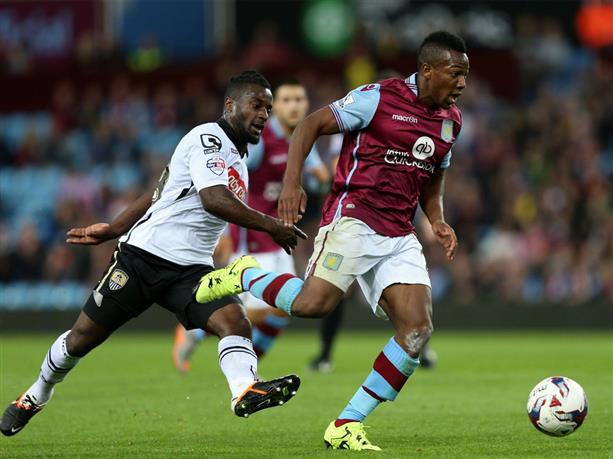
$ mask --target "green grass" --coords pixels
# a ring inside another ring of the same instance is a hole
[[[249,419],[237,419],[229,410],[229,391],[216,363],[216,341],[205,342],[196,354],[192,372],[185,377],[174,373],[169,357],[172,340],[171,332],[165,335],[119,333],[85,359],[57,389],[54,399],[18,436],[0,439],[0,457],[49,457],[145,457],[312,458],[353,457],[355,453],[324,450],[322,437],[325,427],[337,415],[370,370],[373,360],[388,338],[384,333],[342,333],[335,355],[336,372],[326,375],[308,373],[304,367],[317,348],[314,334],[287,333],[260,366],[262,374],[270,377],[297,371],[303,382],[297,397],[286,406],[258,413]],[[613,457],[613,342],[611,334],[593,332],[465,333],[438,332],[432,343],[439,355],[439,367],[434,371],[418,370],[396,401],[379,407],[368,419],[370,439],[385,450],[379,457],[439,457],[460,458]],[[558,374],[570,377],[582,384],[588,395],[590,412],[582,428],[566,438],[550,438],[533,429],[526,414],[526,399],[531,388],[544,377]],[[52,336],[16,335],[0,337],[0,404],[7,404],[33,381]]]

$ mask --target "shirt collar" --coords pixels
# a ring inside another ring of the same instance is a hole
[[[222,117],[217,120],[217,123],[224,132],[228,138],[229,138],[239,151],[241,157],[245,157],[248,153],[247,148],[247,142],[240,142],[239,138],[230,124]]]
[[[417,79],[417,73],[414,73],[404,80],[407,85],[417,97],[418,91],[416,77]]]

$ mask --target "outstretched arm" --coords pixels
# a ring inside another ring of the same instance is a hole
[[[293,225],[289,228],[284,226],[281,221],[249,207],[239,199],[224,185],[217,185],[201,189],[199,193],[204,209],[211,214],[216,216],[228,222],[247,228],[265,232],[271,235],[272,239],[278,244],[289,254],[297,246],[297,236],[306,239],[307,237],[301,230]]]
[[[340,132],[337,121],[329,107],[323,107],[306,117],[296,128],[293,134],[288,153],[288,161],[283,181],[283,185],[278,204],[278,215],[285,225],[290,227],[300,220],[302,214],[306,209],[306,195],[301,185],[301,179],[304,162],[317,138],[322,135],[334,134]]]
[[[70,229],[67,233],[67,237],[66,242],[71,244],[96,245],[109,240],[117,238],[129,230],[144,214],[151,205],[154,192],[150,191],[143,194],[114,219],[111,223],[97,223],[84,227]]]
[[[433,232],[437,240],[444,248],[448,259],[452,261],[458,243],[455,231],[445,222],[443,208],[443,201],[445,177],[445,169],[437,168],[432,179],[422,191],[420,198],[420,204],[432,227]]]

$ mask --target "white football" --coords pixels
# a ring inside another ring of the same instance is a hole
[[[587,415],[588,409],[588,403],[586,395],[582,387],[572,379],[560,376],[553,376],[545,379],[537,384],[531,392],[528,399],[527,409],[529,417],[532,423],[539,431],[552,436],[566,436],[579,428]]]

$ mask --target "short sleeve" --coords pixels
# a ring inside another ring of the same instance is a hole
[[[344,98],[336,101],[329,105],[335,117],[341,132],[361,130],[369,125],[378,107],[380,96],[380,84],[368,84],[357,88],[348,93]]]
[[[192,181],[197,191],[201,189],[218,185],[228,185],[228,164],[220,144],[220,148],[204,148],[196,137],[189,147],[188,160],[189,170]]]
[[[452,151],[450,149],[449,151],[443,158],[439,167],[439,168],[444,169],[448,168],[450,165],[452,155]]]

